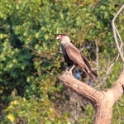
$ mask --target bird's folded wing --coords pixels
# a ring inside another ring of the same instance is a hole
[[[70,60],[71,60],[76,64],[82,63],[82,55],[81,55],[79,50],[72,44],[68,44],[67,46],[66,44],[66,52]]]
[[[82,55],[82,59],[83,59],[85,64],[91,69],[91,66],[87,59],[81,54]]]
[[[72,60],[75,64],[79,65],[80,64],[86,64],[90,70],[91,68],[91,66],[87,59],[83,56],[80,52],[73,44],[70,44],[66,46],[66,50],[67,54],[71,61]]]

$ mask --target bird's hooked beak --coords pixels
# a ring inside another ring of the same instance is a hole
[[[58,41],[58,39],[62,39],[62,35],[58,35],[56,38]]]

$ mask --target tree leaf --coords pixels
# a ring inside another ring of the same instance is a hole
[[[15,118],[13,114],[10,114],[6,117],[12,122],[14,122]]]

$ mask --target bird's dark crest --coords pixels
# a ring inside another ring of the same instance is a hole
[[[63,33],[62,34],[58,34],[58,35],[67,36],[69,36]]]

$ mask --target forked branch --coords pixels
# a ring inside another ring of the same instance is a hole
[[[123,63],[124,63],[124,58],[122,49],[122,45],[123,43],[121,38],[115,25],[115,21],[117,17],[121,12],[124,8],[124,4],[119,10],[114,17],[112,21],[112,26],[114,38],[118,52],[121,58]],[[121,42],[119,46],[119,44],[118,37],[120,41]]]

